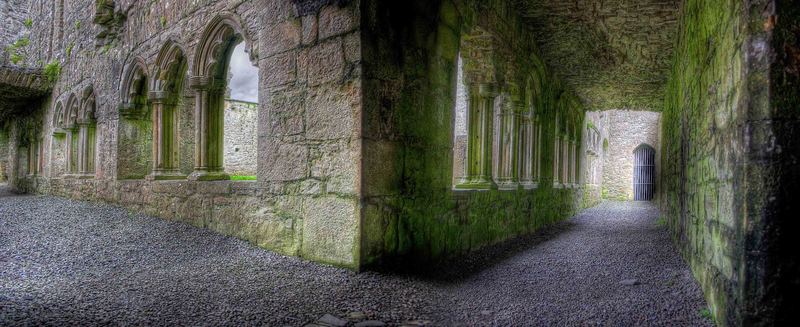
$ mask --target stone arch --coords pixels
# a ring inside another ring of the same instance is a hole
[[[173,39],[169,39],[162,47],[157,57],[153,71],[148,96],[152,112],[152,174],[148,175],[148,179],[160,180],[181,179],[186,178],[179,169],[180,146],[180,129],[181,113],[179,109],[182,102],[184,81],[188,67],[188,61],[183,47]]]
[[[77,123],[77,177],[82,178],[93,178],[95,173],[96,151],[96,121],[95,117],[96,109],[96,104],[93,86],[89,85],[82,91],[81,96],[80,107],[78,111],[76,125]]]
[[[525,86],[523,90],[524,98],[521,119],[520,133],[519,168],[520,183],[523,187],[528,189],[536,187],[541,175],[541,144],[542,134],[540,109],[541,107],[541,85],[540,78],[537,72],[533,71],[528,74],[525,79]]]
[[[65,147],[66,122],[65,120],[66,110],[65,102],[62,100],[58,100],[55,104],[53,112],[52,123],[52,136],[50,139],[50,147],[48,153],[48,159],[50,172],[50,176],[53,177],[61,176],[64,172],[66,166]]]
[[[93,87],[90,85],[85,88],[82,92],[81,104],[78,117],[80,123],[81,121],[87,123],[93,122],[95,119],[95,100]]]
[[[232,50],[232,43],[245,42],[245,50],[250,56],[251,61],[255,66],[257,63],[257,55],[254,50],[254,43],[245,30],[238,17],[230,13],[223,13],[214,17],[209,23],[201,36],[199,45],[193,61],[192,74],[194,78],[201,77],[212,78],[226,68],[224,61],[227,57],[225,52]]]
[[[157,93],[156,95],[170,96],[180,92],[186,69],[188,64],[183,46],[170,38],[162,47],[157,56],[150,84],[150,90],[151,98]],[[170,93],[168,94],[160,94],[162,93]]]
[[[80,105],[79,99],[73,93],[68,96],[67,103],[65,110],[64,124],[63,127],[68,129],[72,129],[76,127],[78,116],[79,109]]]
[[[62,101],[56,101],[54,108],[52,120],[52,126],[55,132],[64,128],[64,106]]]
[[[456,189],[489,189],[494,187],[492,157],[494,136],[491,132],[493,123],[494,104],[497,97],[497,76],[493,62],[493,46],[495,39],[493,35],[478,25],[462,32],[460,38],[460,53],[463,63],[463,76],[468,95],[467,112],[466,116],[467,138],[464,163],[466,167],[464,176],[460,178],[455,186]]]
[[[193,60],[191,85],[195,90],[195,168],[190,178],[194,180],[216,180],[229,179],[223,166],[224,148],[224,126],[225,96],[230,57],[236,45],[243,42],[252,65],[257,66],[257,57],[254,52],[253,47],[254,42],[247,34],[237,17],[229,13],[224,13],[213,18],[203,32]]]
[[[140,57],[134,57],[126,67],[122,76],[120,91],[121,104],[119,108],[121,116],[130,119],[142,119],[146,118],[147,92],[150,90],[148,78],[150,75],[145,61]]]
[[[121,118],[118,123],[117,150],[117,179],[143,179],[150,173],[153,167],[152,159],[153,155],[153,123],[149,116],[148,95],[151,75],[145,62],[142,58],[137,56],[132,59],[125,68],[121,79],[119,113]]]

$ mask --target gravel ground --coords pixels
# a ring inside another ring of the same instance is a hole
[[[489,248],[433,269],[432,273],[365,272],[357,274],[346,270],[324,266],[258,249],[248,243],[187,225],[132,213],[119,208],[51,197],[12,195],[0,186],[0,325],[283,325],[298,326],[318,322],[326,313],[351,325],[368,320],[395,325],[670,325],[704,326],[711,323],[699,314],[705,305],[699,288],[673,247],[666,229],[656,225],[657,209],[646,203],[605,203],[567,221],[530,236]]]

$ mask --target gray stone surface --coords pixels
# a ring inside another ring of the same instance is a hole
[[[348,313],[361,312],[356,321],[347,318],[349,324],[375,319],[393,325],[670,325],[703,326],[711,325],[699,314],[705,302],[687,267],[672,247],[666,228],[656,225],[657,210],[648,203],[604,203],[552,228],[505,245],[495,246],[436,269],[423,278],[418,274],[355,273],[265,251],[244,242],[180,223],[132,213],[112,207],[45,196],[16,196],[3,186],[0,190],[0,270],[0,325],[53,324],[213,325],[224,324],[302,325],[316,323],[325,314],[348,317]],[[632,276],[643,284],[639,287],[619,287],[619,276]]]
[[[604,154],[603,171],[603,182],[604,195],[608,198],[620,200],[633,200],[633,195],[634,150],[642,144],[648,144],[656,150],[656,163],[660,161],[660,123],[661,115],[657,112],[629,110],[609,110],[604,112],[606,116],[605,128],[608,134],[608,147]],[[656,164],[657,177],[660,169],[659,164]],[[658,184],[655,189],[658,191]]]
[[[258,104],[228,100],[225,103],[224,122],[225,120],[224,137],[224,166],[227,173],[233,175],[255,176],[257,168],[257,160],[258,150],[256,129],[258,120]]]

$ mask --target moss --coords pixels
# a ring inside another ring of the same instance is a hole
[[[230,180],[239,181],[246,181],[255,180],[257,179],[256,176],[235,175],[232,175],[231,177],[230,175]]]
[[[23,21],[23,25],[27,28],[31,28],[33,24],[33,22],[31,18],[27,18]]]
[[[61,72],[61,68],[60,63],[58,60],[54,59],[44,67],[43,72],[49,82],[54,83],[59,77]]]
[[[72,41],[67,47],[65,53],[66,53],[66,57],[70,57],[73,49],[74,48],[74,44]]]
[[[76,20],[74,23],[74,26],[76,30],[79,30],[81,27],[81,22],[80,20]]]
[[[160,23],[162,28],[165,28],[167,25],[167,18],[165,16],[161,16],[160,19]]]

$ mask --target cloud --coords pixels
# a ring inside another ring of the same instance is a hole
[[[242,42],[235,47],[231,57],[229,71],[230,77],[229,81],[230,95],[231,99],[250,102],[258,102],[258,89],[259,83],[258,68],[252,65],[249,59],[249,55],[244,50],[246,43]]]

